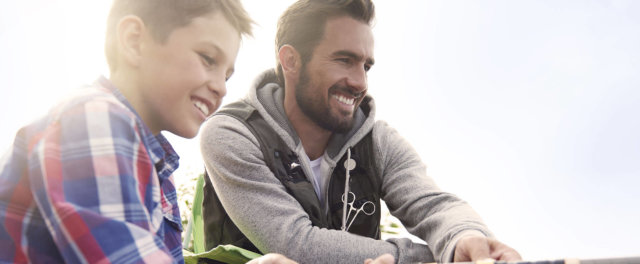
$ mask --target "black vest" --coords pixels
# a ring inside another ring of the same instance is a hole
[[[297,155],[285,143],[253,107],[243,102],[235,102],[224,107],[215,115],[227,115],[235,118],[245,124],[258,140],[267,166],[286,188],[287,192],[299,202],[309,217],[313,225],[322,228],[341,230],[342,221],[342,196],[344,191],[345,173],[344,161],[348,158],[346,153],[340,159],[332,173],[328,188],[328,214],[325,213],[317,197],[313,186],[306,176],[301,167],[293,164],[301,164]],[[353,206],[358,208],[367,201],[373,202],[375,206],[375,212],[370,216],[362,213],[358,214],[348,232],[380,240],[380,197],[381,185],[375,164],[371,132],[369,132],[361,141],[351,148],[351,158],[356,161],[356,168],[350,171],[350,191],[354,193],[356,199]],[[204,231],[205,245],[208,250],[219,245],[230,244],[256,252],[261,252],[239,230],[231,220],[224,209],[219,200],[208,176],[205,171],[204,196],[202,210],[204,225]],[[365,113],[369,113],[368,102],[368,97],[360,104]],[[355,212],[352,212],[352,219]]]

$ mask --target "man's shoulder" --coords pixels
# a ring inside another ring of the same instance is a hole
[[[250,104],[244,100],[240,100],[227,104],[223,106],[213,115],[206,120],[203,124],[203,131],[209,130],[208,128],[214,129],[223,128],[230,126],[235,126],[240,125],[245,126],[247,125],[247,121],[251,115],[258,112],[255,107]]]
[[[220,110],[219,110],[213,115],[230,115],[245,119],[255,111],[256,111],[256,108],[247,102],[243,100],[239,100],[234,102],[233,102],[223,106]]]
[[[388,152],[390,148],[394,149],[400,147],[400,142],[404,140],[401,134],[393,127],[385,121],[381,120],[376,120],[372,128],[371,132],[374,146],[381,152]]]
[[[252,153],[259,150],[262,140],[260,138],[266,133],[272,129],[265,124],[261,125],[262,129],[253,127],[249,117],[257,111],[249,105],[245,104],[238,107],[231,107],[227,105],[214,115],[205,121],[200,130],[201,149],[206,152],[214,152],[218,153],[233,152],[245,152]],[[254,115],[251,119],[255,119]]]
[[[396,130],[387,122],[383,120],[376,120],[373,125],[372,130],[374,136],[382,134],[386,134],[391,132],[395,132]]]
[[[233,138],[242,137],[252,134],[246,122],[237,116],[227,114],[217,113],[205,121],[201,127],[200,134],[202,140],[223,140],[217,144],[232,144],[233,142],[228,140]]]

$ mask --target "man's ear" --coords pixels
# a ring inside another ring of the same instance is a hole
[[[146,29],[143,21],[137,16],[130,15],[122,18],[117,25],[116,29],[118,50],[124,61],[123,62],[135,67],[139,65],[141,54],[142,45],[144,40],[144,33]]]
[[[293,46],[289,45],[283,45],[280,49],[278,53],[278,57],[280,61],[282,68],[284,76],[296,78],[298,77],[301,66],[301,58],[298,52]]]

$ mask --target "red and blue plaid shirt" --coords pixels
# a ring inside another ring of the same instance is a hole
[[[45,117],[19,130],[12,147],[0,161],[0,263],[22,263],[26,262],[45,263],[162,263],[183,262],[180,237],[182,227],[172,173],[178,166],[178,157],[167,140],[161,134],[154,136],[124,97],[106,78],[102,77],[91,86],[79,90],[77,94],[57,106]]]

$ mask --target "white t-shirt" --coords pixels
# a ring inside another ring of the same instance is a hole
[[[324,206],[324,196],[328,181],[328,170],[329,166],[324,160],[324,155],[314,160],[310,161],[310,167],[311,165],[313,175],[312,176],[314,189],[319,200],[321,206]]]

